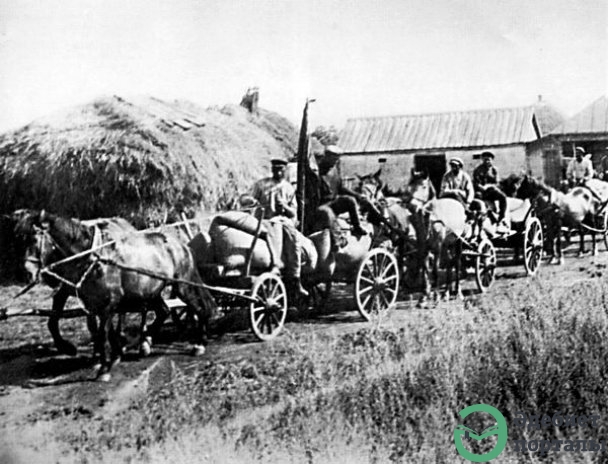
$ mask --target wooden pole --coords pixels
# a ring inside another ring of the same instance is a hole
[[[308,160],[309,152],[308,119],[308,113],[309,103],[314,102],[314,99],[307,99],[303,112],[302,120],[300,129],[297,158],[297,185],[296,196],[298,211],[298,229],[302,234],[306,230],[305,226],[306,216],[305,218],[306,194],[306,171],[308,167],[309,159]]]

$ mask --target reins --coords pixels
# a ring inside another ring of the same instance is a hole
[[[42,234],[63,254],[64,258],[49,264],[39,270],[39,275],[45,274],[70,287],[74,288],[77,293],[80,289],[84,281],[93,271],[98,264],[100,258],[96,253],[101,250],[117,243],[117,240],[111,240],[104,243],[98,244],[102,239],[102,235],[101,231],[97,225],[94,225],[95,230],[91,248],[70,256],[57,242],[48,231],[42,228],[36,228],[36,234]],[[94,255],[94,260],[89,265],[77,283],[75,283],[52,271],[57,267],[91,255]],[[163,227],[178,227],[184,225],[190,237],[191,232],[188,225],[196,220],[182,220],[182,221],[133,232],[133,234],[140,234],[159,230]],[[16,299],[29,291],[41,282],[38,275],[37,278],[18,292],[12,299]],[[32,262],[41,266],[43,264],[40,258],[27,257],[26,261]],[[39,246],[39,251],[43,247]]]

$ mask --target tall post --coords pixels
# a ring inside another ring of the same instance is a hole
[[[296,195],[298,211],[298,228],[301,233],[304,233],[305,229],[306,182],[306,177],[309,160],[309,148],[308,125],[308,111],[309,103],[314,102],[314,99],[307,99],[304,107],[299,137],[297,157],[297,188]]]

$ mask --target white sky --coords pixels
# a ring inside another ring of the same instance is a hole
[[[106,95],[151,95],[165,99],[184,98],[204,106],[238,103],[248,86],[260,86],[260,107],[278,112],[298,125],[306,97],[318,100],[311,108],[311,127],[332,124],[341,128],[348,117],[418,113],[525,105],[533,103],[540,94],[569,117],[608,91],[608,2],[602,0],[147,0],[0,0],[0,131],[15,128],[54,111]]]

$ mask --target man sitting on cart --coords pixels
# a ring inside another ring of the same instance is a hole
[[[474,191],[472,182],[470,177],[463,169],[463,163],[461,159],[456,157],[450,159],[449,164],[450,170],[444,174],[441,184],[439,198],[452,198],[457,200],[462,203],[466,210],[468,211],[472,201],[474,200]]]
[[[507,210],[507,196],[502,192],[498,186],[499,175],[497,169],[493,164],[494,155],[491,151],[486,151],[481,154],[482,162],[473,172],[473,185],[475,194],[475,198],[481,199],[485,202],[498,202],[499,208],[497,222],[497,231],[503,233],[508,233],[510,226],[506,218]]]
[[[587,155],[584,148],[579,146],[575,148],[575,158],[570,161],[567,168],[566,177],[570,188],[577,186],[583,186],[587,188],[596,199],[601,201],[601,198],[597,192],[588,185],[588,181],[592,179],[594,174],[593,164],[590,158],[592,155]]]
[[[302,249],[301,236],[296,227],[297,213],[297,206],[294,187],[285,179],[285,170],[288,163],[282,159],[273,159],[271,162],[272,176],[261,179],[254,184],[252,195],[264,209],[264,218],[269,220],[271,226],[281,226],[283,235],[283,253],[285,279],[291,291],[307,297],[308,293],[301,284],[301,272],[302,262],[301,253]]]
[[[440,189],[439,198],[451,198],[457,200],[464,206],[467,218],[467,220],[473,223],[472,233],[474,234],[477,227],[480,231],[482,217],[485,210],[485,206],[483,202],[475,198],[473,183],[469,175],[463,169],[463,161],[457,157],[452,157],[449,162],[450,170],[444,174]]]
[[[363,212],[367,214],[369,222],[375,225],[385,224],[391,227],[380,211],[366,198],[362,195],[344,186],[339,172],[337,168],[337,163],[343,151],[340,147],[330,145],[325,148],[325,155],[318,164],[321,189],[320,195],[321,199],[321,205],[328,206],[336,216],[348,212],[352,226],[351,234],[358,237],[368,234],[361,226],[361,221],[359,213],[359,205]]]

